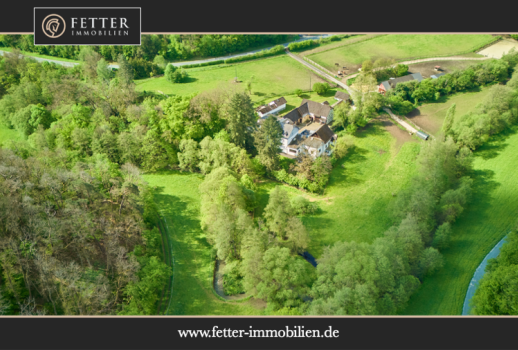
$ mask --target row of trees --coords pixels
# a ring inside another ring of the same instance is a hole
[[[134,59],[142,59],[148,62],[152,62],[159,56],[169,61],[186,60],[194,58],[221,56],[265,45],[275,45],[295,39],[296,35],[196,35],[141,35],[141,46],[118,46],[110,45],[92,47],[97,52],[107,61],[116,61],[121,53],[127,60]],[[51,45],[35,46],[33,35],[6,35],[0,35],[0,42],[3,46],[18,48],[24,51],[71,59],[78,59],[81,51],[81,46],[55,46]]]

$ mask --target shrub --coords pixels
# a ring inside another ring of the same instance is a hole
[[[291,201],[291,206],[296,215],[306,214],[310,214],[315,213],[318,209],[318,207],[316,203],[312,203],[306,198],[302,196],[296,196],[298,197],[294,197]]]
[[[329,84],[327,83],[317,83],[313,84],[313,91],[315,91],[318,95],[322,95],[326,93],[330,88]]]

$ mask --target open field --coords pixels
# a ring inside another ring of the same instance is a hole
[[[8,129],[7,127],[0,123],[0,146],[1,146],[3,142],[10,140],[18,141],[24,139],[24,135],[20,132],[14,129]]]
[[[410,299],[409,306],[400,314],[417,315],[458,315],[462,313],[463,304],[467,289],[474,272],[488,252],[506,235],[516,222],[518,218],[518,183],[515,175],[518,162],[518,126],[512,130],[495,137],[475,152],[474,171],[472,175],[475,181],[474,186],[474,195],[467,209],[452,226],[453,231],[451,247],[442,251],[445,261],[445,266],[436,274],[425,279],[419,291]]]
[[[405,116],[408,119],[424,130],[438,136],[442,127],[443,121],[446,116],[447,111],[453,103],[457,103],[455,116],[459,117],[473,110],[474,107],[485,98],[489,91],[490,87],[486,86],[485,87],[477,88],[469,91],[441,97],[435,102],[423,104]]]
[[[388,205],[400,188],[406,184],[415,172],[415,158],[420,148],[420,142],[408,142],[402,145],[386,131],[382,122],[375,120],[363,130],[359,131],[355,137],[355,147],[344,159],[337,163],[333,171],[328,185],[323,195],[316,195],[287,186],[288,193],[293,196],[302,194],[312,201],[317,201],[321,210],[318,214],[302,216],[302,219],[310,235],[311,241],[308,251],[317,258],[321,255],[324,246],[333,244],[337,241],[346,241],[369,242],[383,234],[393,223]],[[277,183],[267,182],[260,186],[258,193],[260,207],[255,215],[260,215],[268,200],[269,193]]]
[[[409,74],[416,73],[420,73],[424,78],[428,78],[432,75],[442,73],[450,73],[456,70],[462,70],[472,65],[480,64],[482,61],[470,60],[463,61],[453,60],[441,60],[439,61],[430,61],[418,63],[413,64],[409,65]],[[434,67],[438,65],[442,68],[440,72],[435,71]]]
[[[518,41],[511,39],[505,39],[479,52],[479,54],[489,57],[497,58],[497,59],[501,58],[504,54],[508,53],[513,47],[518,52]]]
[[[168,229],[173,248],[174,267],[173,290],[169,314],[177,315],[259,315],[263,313],[261,308],[262,302],[254,299],[241,302],[226,302],[217,298],[212,291],[212,282],[214,266],[214,256],[210,247],[200,226],[199,216],[200,200],[198,186],[203,180],[202,175],[173,171],[166,171],[158,173],[145,175],[145,179],[152,186],[156,186],[155,200]]]
[[[294,60],[284,54],[283,56],[264,59],[236,64],[231,66],[191,72],[187,71],[189,75],[187,82],[176,84],[170,83],[163,77],[141,81],[135,81],[137,91],[161,91],[166,94],[173,94],[184,95],[220,87],[224,88],[235,87],[244,90],[253,77],[251,98],[254,102],[263,100],[269,96],[273,97],[282,95],[293,94],[296,89],[309,90],[311,75],[311,85],[324,80]],[[233,82],[237,70],[238,84]]]
[[[370,59],[375,60],[379,58],[392,58],[397,60],[402,59],[418,57],[431,57],[447,55],[454,55],[478,47],[491,40],[492,36],[488,34],[396,34],[392,35],[385,35],[374,39],[308,56],[312,60],[326,68],[333,71],[335,70],[335,63],[347,67],[347,74],[355,73],[363,61]]]

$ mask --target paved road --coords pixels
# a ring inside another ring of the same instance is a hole
[[[344,83],[336,79],[327,73],[320,69],[314,66],[308,62],[304,60],[298,56],[288,51],[287,50],[288,55],[302,64],[314,71],[320,75],[333,82],[345,89],[351,94],[356,91]]]
[[[383,107],[384,110],[389,114],[391,118],[401,125],[408,131],[413,134],[417,133],[418,130],[413,127],[409,124],[398,117],[387,107]]]
[[[244,56],[256,53],[261,51],[270,49],[275,46],[271,46],[271,47],[250,51],[243,53],[218,57],[214,58],[210,58],[199,60],[179,62],[175,62],[170,64],[177,66],[181,66],[191,64],[195,64],[208,62],[218,60],[222,60],[231,58]],[[282,44],[280,44],[287,48],[290,43],[313,39],[317,39],[325,37],[332,35],[333,34],[324,34],[320,35],[310,36],[305,35],[301,36],[302,37],[297,40]]]
[[[491,57],[441,57],[437,57],[435,58],[428,58],[408,61],[400,62],[395,63],[398,64],[407,64],[405,65],[411,64],[430,61],[452,60],[456,61],[475,60],[484,60],[491,59]],[[361,73],[356,73],[343,78],[346,80],[354,78],[360,74]],[[385,69],[390,67],[380,67],[382,68],[378,68],[374,69],[375,71]]]
[[[79,64],[81,62],[70,62],[44,58],[36,57],[28,55],[23,55],[23,54],[20,56],[25,56],[30,57],[34,59],[39,62],[44,62],[44,61],[53,63],[65,66],[66,67],[72,67]],[[108,65],[110,68],[116,68],[120,67],[116,64],[112,64]],[[4,55],[4,53],[9,53],[8,51],[4,51],[0,50],[0,55]]]
[[[171,63],[176,66],[181,66],[191,64],[203,63],[212,61],[244,56],[256,53],[260,51],[272,48],[273,46],[268,48],[249,51],[244,53],[237,54],[224,56],[220,57],[203,59],[203,60],[188,61]],[[51,59],[41,58],[28,55],[26,56],[33,58],[38,61],[41,62],[45,61],[54,63],[68,67],[72,67],[80,63],[78,62],[69,62]],[[322,34],[313,36],[303,35],[298,39],[292,42],[296,42],[313,39],[317,39],[329,36],[333,34]],[[119,68],[118,64],[110,64],[109,67],[112,68]],[[282,44],[286,48],[291,42]],[[3,55],[5,51],[0,50],[0,55]]]

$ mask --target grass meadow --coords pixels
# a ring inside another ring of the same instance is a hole
[[[454,102],[456,105],[456,117],[459,117],[473,110],[476,105],[482,101],[489,92],[491,86],[484,86],[468,91],[445,96],[441,96],[438,100],[430,103],[423,104],[405,116],[407,118],[420,127],[436,136],[439,135],[446,113]]]
[[[263,59],[241,63],[223,67],[213,66],[203,70],[187,70],[189,76],[186,82],[174,84],[169,82],[163,77],[135,81],[137,91],[160,91],[166,94],[184,95],[219,88],[235,87],[244,90],[248,82],[252,81],[252,92],[251,99],[255,102],[278,96],[293,94],[296,89],[309,90],[311,85],[317,82],[323,82],[323,79],[313,73],[295,60],[285,55]],[[233,82],[237,71],[238,83]]]
[[[24,139],[25,138],[23,134],[17,130],[8,128],[0,122],[0,146],[5,142],[9,140],[20,141]]]
[[[408,307],[401,313],[409,315],[460,315],[469,283],[476,269],[487,254],[510,230],[518,219],[518,183],[515,175],[518,162],[518,126],[513,129],[496,136],[475,152],[474,170],[472,176],[475,180],[474,187],[474,195],[467,209],[452,226],[452,242],[449,248],[442,251],[445,261],[444,267],[437,273],[425,279],[420,289],[410,300]]]
[[[240,302],[226,302],[216,297],[212,290],[212,283],[214,267],[214,255],[204,233],[201,229],[199,220],[200,198],[198,187],[203,180],[201,175],[175,171],[166,171],[157,173],[145,175],[144,179],[152,186],[156,187],[155,194],[155,201],[168,230],[172,246],[172,254],[174,259],[173,274],[173,287],[172,298],[168,314],[173,315],[262,315],[262,310],[253,299]]]
[[[335,63],[339,63],[339,65],[348,67],[353,66],[357,68],[364,61],[368,59],[388,58],[399,59],[418,57],[432,57],[459,53],[471,49],[489,42],[493,37],[488,34],[396,34],[381,36],[370,40],[307,56],[312,60],[333,72],[335,69]]]

